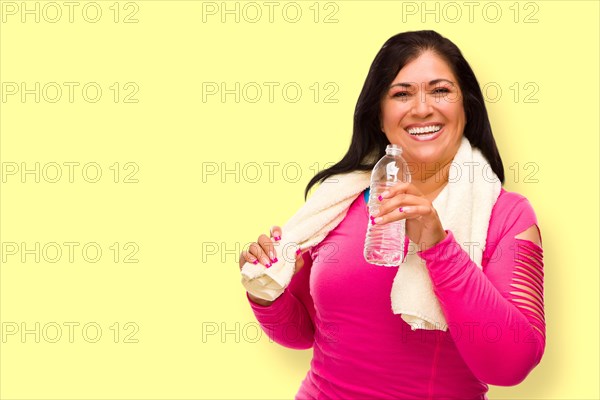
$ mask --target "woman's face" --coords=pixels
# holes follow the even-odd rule
[[[403,150],[402,156],[407,162],[412,163],[423,173],[425,169],[433,174],[443,166],[452,161],[460,145],[466,121],[460,89],[456,78],[445,61],[433,52],[427,51],[414,60],[406,64],[399,72],[385,94],[381,104],[381,129],[386,135],[390,143],[399,145]]]

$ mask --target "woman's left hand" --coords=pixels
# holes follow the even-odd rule
[[[389,188],[375,201],[379,201],[379,210],[371,214],[371,223],[382,224],[406,219],[406,233],[410,240],[419,246],[419,251],[423,251],[428,249],[443,240],[447,236],[445,232],[438,215],[430,200],[425,197],[422,192],[411,183],[399,182],[394,186]]]

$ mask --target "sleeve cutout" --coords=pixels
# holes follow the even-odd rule
[[[542,245],[541,234],[539,228],[535,223],[534,225],[532,225],[524,231],[520,233],[515,236],[516,239],[528,240],[537,245],[537,246],[541,246]]]
[[[512,277],[510,296],[510,300],[527,318],[535,329],[543,336],[545,336],[545,320],[543,296],[543,249],[533,241],[522,239],[517,238],[514,261],[515,265]]]

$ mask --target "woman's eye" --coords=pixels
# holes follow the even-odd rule
[[[397,92],[392,95],[392,97],[401,98],[405,98],[409,96],[409,93],[404,91],[400,91],[402,92]]]
[[[436,95],[441,95],[449,93],[451,91],[447,88],[441,87],[433,90],[432,93]]]

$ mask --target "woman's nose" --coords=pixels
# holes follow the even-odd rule
[[[419,93],[419,95],[415,97],[412,107],[411,112],[413,116],[422,118],[426,117],[432,113],[432,107],[430,103],[429,104],[430,99],[423,93]]]

